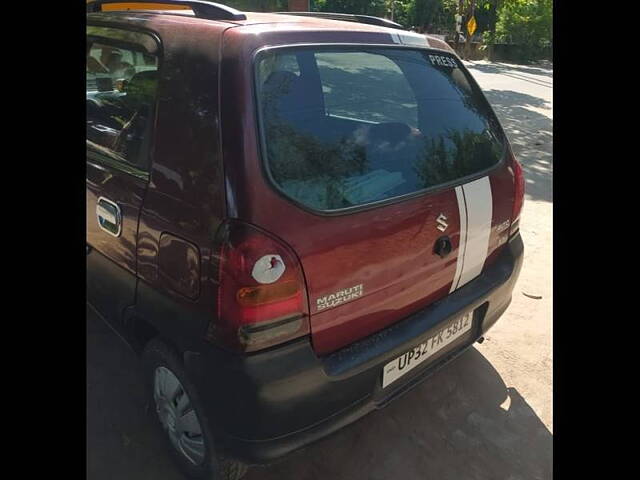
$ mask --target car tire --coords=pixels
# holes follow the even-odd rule
[[[214,438],[204,409],[195,388],[186,375],[179,355],[170,347],[158,339],[153,339],[144,348],[142,359],[151,408],[150,413],[154,418],[154,422],[166,441],[172,454],[183,473],[191,478],[214,480],[240,480],[247,471],[246,465],[233,459],[226,457],[216,450]],[[181,433],[179,425],[186,414],[191,419],[190,428],[195,431],[199,430],[202,434],[191,436],[192,432]],[[167,385],[166,389],[172,390],[177,379],[176,398],[169,399],[160,391]],[[187,440],[199,448],[184,448]],[[194,417],[199,428],[194,428]],[[184,406],[187,401],[184,411],[179,408]]]

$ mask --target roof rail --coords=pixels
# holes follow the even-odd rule
[[[287,15],[305,16],[330,19],[336,20],[356,22],[361,23],[381,26],[391,28],[406,30],[406,28],[399,24],[383,18],[365,15],[340,13],[320,12],[306,12],[288,11],[286,12],[272,12],[280,14]]]
[[[154,1],[130,0],[96,0],[87,3],[87,13],[102,11],[102,5],[109,4],[159,4],[181,6],[191,9],[196,17],[214,20],[246,20],[246,15],[239,11],[225,5],[207,1],[199,0],[158,0]]]

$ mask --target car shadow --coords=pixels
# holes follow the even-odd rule
[[[93,480],[129,479],[184,480],[183,476],[174,465],[167,446],[157,432],[151,416],[147,411],[147,403],[140,363],[137,357],[106,324],[87,307],[87,333],[86,337],[87,357],[87,382],[86,389],[87,411],[87,478]]]
[[[472,348],[466,354],[384,409],[370,414],[354,424],[274,465],[250,469],[246,480],[297,479],[402,479],[406,480],[430,478],[447,479],[551,479],[552,435],[517,390],[506,386],[498,373],[477,349]],[[92,313],[87,311],[87,477],[96,480],[118,478],[171,480],[183,478],[172,462],[163,439],[158,436],[147,407],[139,364],[137,358],[108,327]]]
[[[525,191],[528,198],[548,202],[553,202],[552,185],[553,159],[553,119],[539,112],[540,109],[549,109],[550,105],[541,98],[523,93],[507,90],[488,89],[483,92],[492,106],[502,125],[512,146],[515,156],[522,165],[525,175]]]
[[[552,474],[552,435],[517,390],[506,386],[497,372],[479,351],[473,347],[463,356],[425,381],[422,385],[382,410],[373,413],[353,425],[273,466],[253,469],[247,476],[246,480],[298,479],[351,479],[355,478],[416,480],[421,479],[550,479]]]

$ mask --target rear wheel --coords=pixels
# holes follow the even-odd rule
[[[194,387],[186,376],[179,357],[172,349],[155,338],[146,345],[143,355],[143,361],[155,418],[163,434],[167,439],[172,453],[183,472],[193,478],[219,480],[239,480],[246,472],[246,465],[224,456],[216,451],[213,436],[207,422],[207,418]]]

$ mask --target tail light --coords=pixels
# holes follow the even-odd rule
[[[525,184],[522,166],[511,152],[511,157],[514,176],[514,200],[510,230],[510,237],[519,231],[519,223],[524,201]]]
[[[233,220],[224,223],[217,235],[216,250],[219,254],[215,264],[218,281],[217,302],[217,316],[210,324],[207,334],[209,340],[236,351],[247,352],[261,349],[309,334],[307,293],[301,266],[295,254],[284,242],[257,228],[238,221]]]

